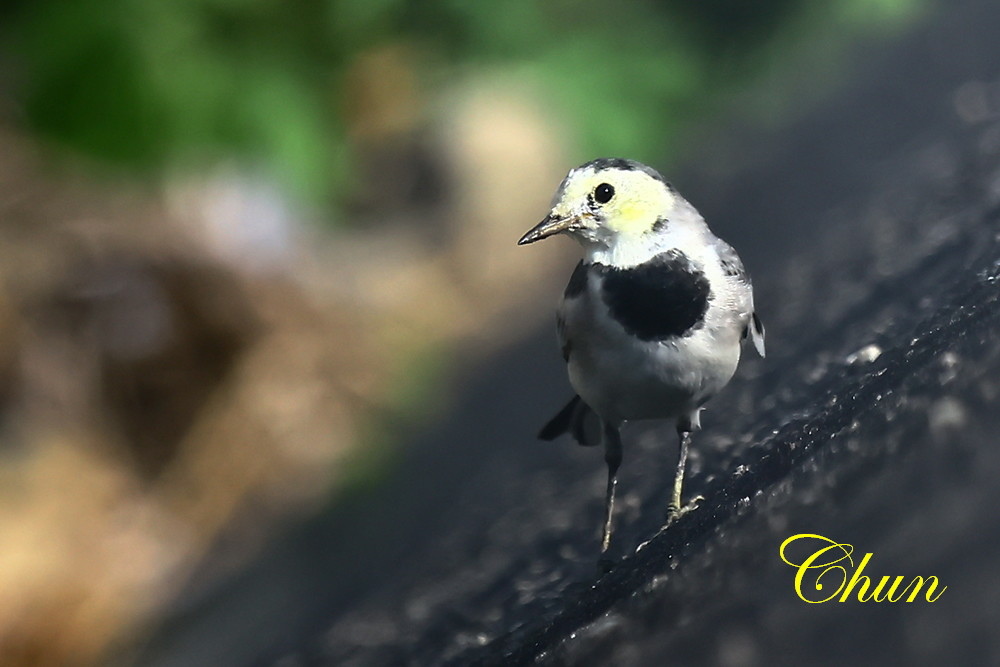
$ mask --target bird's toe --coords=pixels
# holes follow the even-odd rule
[[[689,512],[697,508],[700,502],[706,499],[703,496],[699,495],[691,499],[686,505],[679,507],[672,502],[667,506],[666,517],[666,522],[668,526],[676,521]]]

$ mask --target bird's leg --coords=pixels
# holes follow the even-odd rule
[[[667,509],[667,520],[668,524],[676,520],[681,516],[696,507],[698,501],[704,499],[699,496],[693,499],[691,503],[686,506],[681,506],[681,495],[686,464],[691,438],[692,425],[687,421],[683,421],[678,424],[677,430],[680,442],[680,447],[678,463],[676,468],[672,499]]]
[[[612,524],[615,490],[617,482],[617,472],[622,460],[622,444],[618,425],[602,421],[603,431],[603,439],[605,450],[605,459],[608,469],[605,505],[605,518],[603,528],[601,555],[606,554],[609,548],[612,530]]]

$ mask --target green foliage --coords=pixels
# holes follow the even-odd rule
[[[717,92],[759,70],[766,47],[791,33],[816,29],[833,15],[855,23],[899,20],[918,0],[851,0],[819,10],[804,0],[770,0],[752,3],[741,0],[638,0],[620,4],[605,0],[507,0],[503,2],[470,2],[466,0],[32,0],[9,7],[0,39],[12,61],[23,67],[19,92],[29,125],[41,135],[74,150],[128,167],[149,170],[195,167],[233,158],[269,173],[303,201],[322,202],[345,186],[350,158],[345,109],[345,74],[359,55],[374,47],[395,44],[413,45],[415,74],[430,90],[456,75],[503,69],[529,74],[551,94],[542,102],[567,119],[587,154],[622,154],[657,161],[686,121],[704,112]]]

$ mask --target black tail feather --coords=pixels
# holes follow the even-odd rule
[[[574,414],[578,405],[582,403],[580,397],[575,395],[566,406],[561,409],[551,420],[544,425],[538,434],[538,438],[545,441],[551,441],[563,434],[569,432],[571,428]]]
[[[569,433],[580,445],[589,446],[598,444],[600,438],[594,437],[589,437],[587,433],[586,422],[588,415],[597,416],[585,402],[577,395],[547,423],[543,426],[538,435],[539,439],[547,441],[553,440],[565,433]]]

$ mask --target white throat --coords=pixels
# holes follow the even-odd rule
[[[704,249],[704,243],[692,229],[681,227],[673,230],[669,229],[663,232],[632,235],[619,235],[609,244],[584,240],[585,258],[588,263],[598,263],[619,268],[630,268],[644,263],[656,256],[671,249],[681,250],[693,260],[700,260]]]

